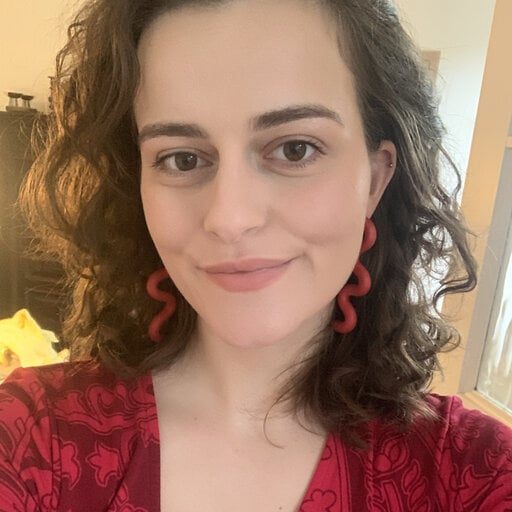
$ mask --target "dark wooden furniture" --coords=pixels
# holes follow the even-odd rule
[[[16,199],[22,179],[32,163],[33,159],[30,143],[30,137],[35,115],[31,112],[0,112],[0,318],[10,317],[19,309],[26,307],[42,328],[53,331],[61,340],[61,323],[63,309],[67,299],[62,289],[61,279],[64,273],[57,262],[41,262],[26,258],[23,252],[30,239],[24,231],[20,219],[16,217],[13,205]]]

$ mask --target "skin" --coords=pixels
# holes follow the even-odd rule
[[[365,219],[372,215],[393,174],[396,151],[392,142],[383,140],[378,151],[368,154],[352,75],[338,53],[335,27],[321,8],[296,0],[236,1],[216,9],[187,8],[160,16],[143,34],[138,51],[141,67],[141,82],[133,105],[139,134],[155,123],[198,123],[209,135],[207,139],[160,136],[141,139],[141,192],[146,222],[163,263],[182,294],[198,313],[198,324],[192,348],[183,362],[158,376],[159,407],[173,402],[239,436],[255,430],[271,403],[281,380],[275,376],[303,354],[311,337],[330,320],[335,298],[351,274],[359,254]],[[199,267],[247,257],[295,258],[285,275],[265,289],[247,292],[228,292],[207,279]],[[324,118],[301,119],[257,132],[250,129],[249,118],[265,112],[303,104],[320,104],[337,112],[343,124]],[[178,152],[197,155],[193,172],[171,155],[156,170],[152,165],[156,158]],[[289,159],[295,140],[317,143],[322,153],[308,144],[296,161]],[[304,168],[294,167],[296,163],[308,163]]]

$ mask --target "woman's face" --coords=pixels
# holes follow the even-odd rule
[[[198,314],[199,330],[237,346],[259,346],[300,338],[307,339],[330,318],[336,295],[348,279],[358,258],[366,216],[370,218],[394,170],[387,165],[394,160],[394,145],[385,141],[377,153],[369,155],[365,146],[363,128],[351,74],[338,53],[335,28],[321,9],[297,0],[241,1],[212,8],[186,8],[161,16],[144,33],[140,43],[141,81],[134,106],[140,139],[141,162],[141,194],[148,227],[161,259],[175,284]],[[212,280],[202,267],[251,258],[269,258],[289,262],[277,276],[268,271]],[[274,276],[264,287],[260,280],[266,276]]]

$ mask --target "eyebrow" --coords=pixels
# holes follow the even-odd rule
[[[280,109],[269,111],[254,117],[249,120],[249,126],[254,131],[260,131],[288,123],[297,120],[308,118],[323,118],[330,119],[343,126],[343,122],[337,112],[325,106],[317,104],[305,104],[303,105],[295,105]],[[184,123],[155,123],[144,126],[141,130],[138,136],[139,144],[148,139],[162,136],[173,137],[188,137],[206,139],[209,137],[208,132],[196,124]]]

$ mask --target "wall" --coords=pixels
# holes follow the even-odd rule
[[[396,0],[403,21],[409,32],[423,50],[441,50],[438,78],[436,84],[441,97],[440,113],[448,132],[446,145],[464,176],[467,169],[489,40],[492,21],[496,0]]]
[[[55,55],[64,42],[67,28],[69,15],[77,4],[77,0],[0,0],[0,46],[2,50],[0,72],[0,109],[3,110],[8,103],[7,91],[21,92],[35,96],[32,106],[42,111],[47,111],[47,98],[49,94],[49,83],[48,76],[53,74]]]

